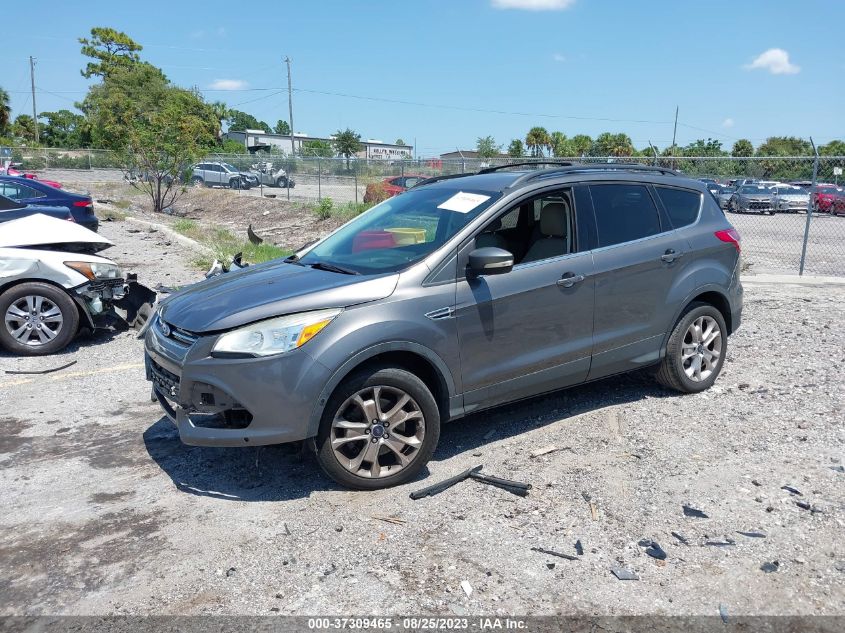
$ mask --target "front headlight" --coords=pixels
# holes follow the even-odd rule
[[[316,335],[341,313],[342,309],[325,309],[279,317],[255,323],[224,334],[217,341],[212,350],[212,355],[219,356],[235,355],[242,356],[269,356],[283,353],[300,347]]]
[[[117,279],[121,277],[121,269],[116,265],[111,263],[72,261],[63,262],[68,267],[78,272],[90,280]]]

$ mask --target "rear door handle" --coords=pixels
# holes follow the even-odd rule
[[[677,259],[681,258],[683,256],[683,252],[677,252],[673,249],[669,248],[665,252],[661,257],[662,262],[670,263],[673,262]]]
[[[568,272],[563,274],[561,278],[556,282],[557,285],[563,287],[568,288],[573,287],[577,283],[584,281],[586,275],[580,274],[576,274],[572,272]]]

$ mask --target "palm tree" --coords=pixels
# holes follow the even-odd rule
[[[5,133],[9,125],[11,117],[11,109],[9,103],[9,94],[4,89],[0,87],[0,133]]]
[[[552,142],[551,138],[547,130],[543,127],[535,126],[530,129],[526,136],[525,142],[531,152],[531,156],[535,158],[542,157],[545,149],[550,147]]]
[[[214,114],[215,118],[218,123],[216,132],[218,139],[222,137],[222,122],[231,116],[231,112],[227,105],[219,100],[210,104],[211,109]]]

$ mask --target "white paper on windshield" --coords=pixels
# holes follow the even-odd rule
[[[468,213],[484,202],[489,200],[490,196],[463,192],[458,192],[436,208],[462,213]]]

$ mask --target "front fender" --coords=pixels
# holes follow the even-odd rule
[[[350,374],[357,367],[376,356],[389,352],[409,352],[423,357],[433,365],[440,376],[446,389],[450,400],[456,396],[455,382],[451,371],[445,361],[437,354],[428,348],[418,343],[410,341],[386,341],[371,346],[358,352],[347,359],[332,375],[325,385],[313,407],[308,426],[309,437],[316,436],[325,406],[334,391],[344,378]]]

